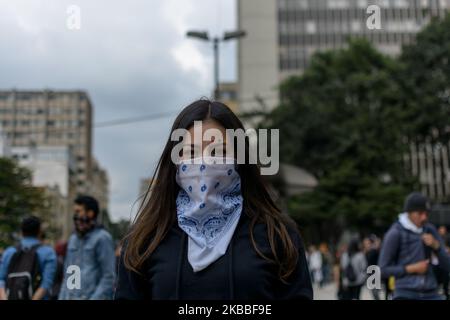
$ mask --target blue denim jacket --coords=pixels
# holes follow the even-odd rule
[[[59,300],[107,300],[112,299],[113,291],[113,285],[115,274],[115,258],[113,242],[110,234],[102,228],[96,228],[82,237],[74,233],[71,236],[68,243],[67,254],[64,267],[64,277],[59,296]],[[73,274],[67,272],[67,268],[72,265],[79,266],[81,274],[80,283],[80,288],[69,288],[66,283]]]
[[[42,276],[42,280],[39,287],[46,289],[48,293],[48,291],[52,288],[57,265],[56,256],[55,251],[50,246],[42,245],[36,251]],[[8,270],[9,265],[12,257],[16,251],[16,247],[9,247],[4,252],[2,261],[0,265],[0,289],[5,287]],[[40,243],[37,238],[29,237],[24,237],[20,243],[22,247],[26,248],[30,248],[35,245]]]

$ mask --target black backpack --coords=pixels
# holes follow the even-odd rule
[[[40,245],[38,244],[29,248],[22,248],[20,245],[16,247],[16,251],[10,260],[6,282],[6,293],[8,300],[31,300],[34,293],[39,286],[42,277],[37,254],[37,250]]]
[[[350,282],[352,282],[356,281],[357,275],[356,277],[356,273],[352,265],[351,261],[351,257],[349,254],[349,260],[347,266],[345,267],[344,274],[345,278]]]

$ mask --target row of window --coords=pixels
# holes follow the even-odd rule
[[[81,115],[85,114],[85,110],[80,108],[72,107],[67,108],[55,107],[51,107],[46,109],[37,107],[27,106],[28,107],[10,108],[0,108],[0,115],[3,114],[29,115],[41,115],[45,114],[50,115]]]
[[[426,145],[411,145],[411,152],[407,160],[407,163],[413,174],[417,176],[422,184],[425,185],[427,193],[431,198],[439,198],[450,194],[450,166],[449,161],[450,155],[449,150],[449,146],[443,146],[439,144],[434,145],[428,144]]]
[[[450,0],[278,0],[278,8],[282,10],[309,9],[344,9],[357,8],[364,9],[371,5],[377,5],[382,8],[408,8],[412,7],[417,8],[445,8],[450,6]]]
[[[85,120],[2,120],[0,123],[2,126],[7,127],[13,126],[16,127],[22,126],[23,127],[51,127],[58,128],[75,127],[75,128],[79,127],[81,128],[85,126]]]
[[[312,46],[308,47],[309,46],[304,47],[300,46],[285,48],[280,48],[279,61],[279,67],[281,71],[296,70],[301,70],[305,69],[308,65],[312,56],[315,52],[319,50],[323,50],[339,48],[344,47],[342,42],[332,47],[331,46],[325,47]],[[401,50],[400,44],[389,45],[385,44],[378,44],[377,46],[379,50],[385,54],[392,55],[397,55]]]
[[[87,101],[87,97],[83,94],[76,94],[78,93],[73,94],[69,93],[68,94],[60,93],[49,93],[45,94],[40,92],[23,92],[17,91],[19,92],[0,92],[0,101],[7,101],[11,100],[20,101],[38,101],[42,102],[49,101],[60,101],[63,103],[67,103],[71,101],[74,103],[83,102]]]
[[[83,120],[47,120],[47,126],[52,127],[58,128],[73,127],[82,127],[85,125],[85,121]]]
[[[329,21],[346,21],[356,19],[354,20],[366,21],[368,18],[373,16],[373,12],[366,13],[368,12],[366,10],[356,9],[350,10],[300,10],[286,11],[282,10],[278,11],[278,21],[283,22],[313,20],[324,22]],[[441,12],[446,12],[448,9],[437,10],[439,11],[433,11],[429,9],[421,9],[417,10],[409,9],[381,9],[379,17],[381,21],[404,20],[422,21],[431,16],[437,15]]]
[[[295,57],[280,57],[279,62],[279,67],[281,71],[301,71],[305,69],[309,64],[312,57],[312,55],[304,54],[303,55],[299,55]],[[396,48],[386,48],[388,49],[381,51],[387,54],[393,55],[398,53],[400,49]]]
[[[325,23],[318,23],[315,21],[305,21],[301,23],[280,23],[279,28],[279,33],[282,37],[284,35],[307,34],[311,34],[328,33],[332,34],[347,33],[363,33],[367,34],[376,33],[388,33],[395,32],[416,33],[421,29],[422,24],[412,21],[396,21],[386,22],[381,25],[381,30],[374,29],[372,30],[367,27],[366,22],[355,20],[351,21],[348,21],[344,23],[340,23],[335,21],[329,21]]]
[[[347,42],[352,35],[350,34],[321,34],[319,35],[304,35],[280,36],[279,41],[280,49],[280,53],[285,54],[289,50],[296,50],[291,48],[301,47],[304,48],[310,46],[320,48],[340,48],[343,44]],[[412,33],[373,33],[375,34],[364,35],[360,35],[367,39],[376,46],[385,45],[389,45],[398,46],[402,44],[410,43],[416,35]],[[355,34],[354,37],[359,36]]]
[[[9,139],[14,141],[14,144],[19,145],[26,145],[30,141],[46,141],[50,143],[55,142],[64,141],[62,142],[67,142],[71,140],[74,141],[79,141],[79,135],[72,133],[37,133],[21,132],[17,132],[14,134],[6,134]],[[73,146],[82,149],[86,148],[84,144],[73,145]]]

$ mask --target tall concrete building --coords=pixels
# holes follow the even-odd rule
[[[105,221],[109,219],[109,217],[105,217],[105,215],[109,215],[109,209],[108,205],[109,201],[109,178],[106,170],[102,168],[96,159],[93,159],[93,165],[91,177],[90,182],[90,188],[89,194],[98,200],[100,208],[100,214],[99,221]]]
[[[246,31],[247,35],[238,41],[238,90],[239,112],[246,113],[266,107],[273,108],[278,104],[279,99],[278,84],[289,76],[301,74],[308,65],[313,54],[318,51],[337,49],[345,47],[349,38],[366,38],[380,51],[391,56],[397,56],[401,51],[402,45],[410,43],[414,40],[416,34],[428,24],[433,17],[442,17],[450,11],[450,0],[238,0],[238,28]],[[450,204],[450,145],[426,143],[424,144],[411,144],[409,154],[405,155],[406,163],[412,174],[418,178],[423,192],[437,202]],[[379,10],[380,29],[368,27],[367,23],[375,13],[372,6]],[[247,125],[254,124],[248,121]]]
[[[252,111],[261,107],[258,102],[261,98],[272,107],[278,105],[278,92],[277,88],[280,80],[280,72],[278,62],[279,47],[278,44],[278,31],[277,0],[238,0],[237,6],[238,16],[238,30],[245,30],[246,36],[238,40],[238,90],[239,112],[244,113]]]
[[[77,192],[83,193],[88,191],[88,183],[92,168],[92,106],[88,95],[81,91],[13,91],[0,91],[0,122],[8,140],[12,146],[30,146],[35,145],[58,146],[68,146],[75,157],[76,166],[75,171]]]
[[[237,112],[237,106],[238,108],[237,101],[237,83],[235,82],[221,82],[219,85],[220,97],[220,101],[227,105],[233,112]]]
[[[32,177],[32,184],[36,186],[43,186],[56,187],[64,197],[70,197],[74,187],[74,178],[73,173],[75,169],[75,162],[72,154],[67,146],[29,146],[17,147],[18,146],[10,148],[10,157],[16,159],[19,165],[30,169],[33,174]]]
[[[107,211],[108,207],[108,177],[106,172],[92,156],[92,118],[93,108],[87,93],[82,91],[24,91],[13,90],[9,91],[0,91],[0,126],[2,130],[2,134],[7,141],[11,156],[17,159],[20,164],[29,167],[33,174],[33,184],[39,187],[48,187],[47,193],[51,195],[54,203],[59,205],[61,201],[55,196],[59,193],[66,203],[65,210],[60,220],[63,226],[62,234],[66,237],[71,230],[72,225],[71,212],[73,199],[78,194],[88,194],[96,197],[99,201],[101,208]]]
[[[450,0],[238,0],[238,28],[247,31],[247,36],[239,40],[238,51],[238,73],[239,107],[241,112],[247,112],[261,107],[261,100],[270,108],[278,104],[278,92],[277,87],[282,80],[291,75],[301,74],[310,61],[312,55],[317,51],[341,48],[345,46],[349,37],[362,37],[367,39],[381,51],[393,56],[400,52],[402,44],[411,42],[417,32],[423,28],[433,16],[443,16],[450,8]],[[379,7],[381,29],[368,29],[367,22],[374,12],[366,10],[373,4]]]

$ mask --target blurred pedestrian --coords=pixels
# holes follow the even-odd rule
[[[121,241],[117,241],[116,245],[115,246],[115,266],[116,274],[118,273],[118,269],[120,261],[120,259],[122,251],[122,245]]]
[[[450,273],[443,268],[441,268],[439,262],[434,259],[435,263],[434,264],[434,270],[438,283],[439,287],[442,287],[442,291],[446,299],[449,300],[449,289]],[[450,254],[450,239],[447,231],[447,227],[445,225],[441,225],[438,229],[438,232],[442,240],[446,250],[447,254]]]
[[[323,279],[322,281],[323,285],[328,284],[332,279],[332,269],[334,261],[333,257],[330,251],[327,243],[324,242],[319,245],[319,250],[321,254],[322,258],[322,267]]]
[[[363,243],[363,249],[366,259],[368,266],[377,266],[378,262],[379,252],[379,244],[380,242],[377,236],[373,235],[369,235],[371,236],[364,238]],[[380,300],[380,289],[376,288],[374,288],[370,290],[374,300]]]
[[[391,227],[385,236],[379,258],[379,264],[382,275],[385,279],[391,276],[395,276],[395,284],[394,299],[423,300],[442,300],[443,298],[438,291],[438,285],[435,274],[430,266],[431,258],[436,259],[440,265],[438,266],[448,273],[450,269],[450,259],[447,253],[443,242],[436,229],[432,224],[428,223],[428,216],[431,206],[429,201],[423,194],[416,192],[412,192],[405,200],[403,213],[400,214],[398,220]]]
[[[367,278],[367,262],[364,254],[360,248],[360,244],[358,239],[352,239],[349,244],[347,251],[342,254],[340,264],[342,275],[342,300],[360,300],[361,289]]]
[[[33,215],[24,219],[21,224],[22,239],[20,241],[19,245],[7,248],[4,253],[2,262],[0,266],[0,300],[38,300],[47,299],[51,288],[53,284],[56,267],[56,256],[54,250],[49,246],[41,244],[40,240],[41,230],[41,220]]]
[[[342,255],[346,252],[348,247],[346,243],[341,243],[338,247],[336,251],[335,258],[335,264],[333,269],[334,279],[337,290],[337,299],[339,300],[343,300],[344,298],[344,290],[342,282],[342,278],[343,274],[341,271],[341,267],[340,267]]]
[[[309,266],[313,283],[317,285],[318,287],[322,287],[323,283],[323,268],[322,270],[323,263],[322,256],[320,252],[315,245],[311,245],[309,248]]]
[[[68,288],[66,284],[69,274],[65,272],[64,277],[59,295],[59,300],[107,300],[112,299],[115,273],[115,263],[114,246],[111,235],[101,226],[97,222],[99,207],[97,200],[89,196],[78,196],[74,202],[74,217],[75,231],[69,238],[64,270],[67,270],[69,266],[77,266],[80,270],[80,288]]]

